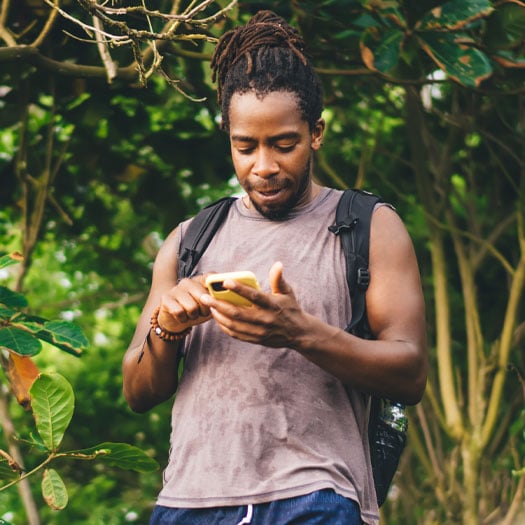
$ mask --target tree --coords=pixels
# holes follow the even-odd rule
[[[420,465],[411,464],[413,474],[398,483],[418,493],[411,499],[425,501],[422,520],[471,524],[490,519],[511,523],[523,498],[524,478],[517,478],[508,488],[499,476],[507,479],[509,470],[521,467],[520,461],[506,465],[514,447],[523,451],[523,445],[508,433],[524,431],[520,414],[522,386],[511,369],[523,370],[523,359],[519,352],[523,339],[522,311],[525,268],[524,237],[525,184],[523,159],[516,153],[524,149],[522,106],[523,102],[523,42],[525,18],[524,3],[454,2],[368,2],[367,13],[357,1],[354,22],[335,32],[330,7],[319,7],[319,14],[332,29],[332,39],[316,25],[316,43],[331,51],[334,39],[338,39],[342,64],[357,59],[347,51],[358,38],[363,62],[391,87],[358,78],[351,87],[337,78],[333,82],[337,108],[349,99],[336,93],[353,93],[365,108],[351,123],[367,136],[356,171],[359,183],[376,184],[381,188],[391,188],[402,211],[407,204],[413,217],[409,224],[417,240],[422,233],[430,255],[419,245],[430,313],[434,318],[431,330],[432,368],[426,397],[411,425],[411,441]],[[425,497],[417,471],[420,467],[443,512],[434,510],[439,506]],[[384,124],[397,127],[396,137],[405,132],[409,140],[400,141],[384,131]],[[337,72],[353,76],[370,74],[351,66],[346,70],[340,66]],[[404,518],[399,518],[402,523],[413,520],[413,503]],[[442,77],[440,82],[425,86],[429,79]],[[341,130],[340,136],[352,136],[352,131]],[[328,177],[337,170],[325,169]],[[339,109],[338,122],[344,121]]]

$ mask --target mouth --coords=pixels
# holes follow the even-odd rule
[[[260,201],[266,203],[270,203],[274,201],[279,200],[285,189],[286,188],[270,188],[266,189],[262,188],[260,189],[255,189],[255,192],[258,196]]]
[[[260,189],[256,190],[256,192],[265,197],[271,197],[275,195],[276,195],[282,191],[282,188],[273,188],[275,189],[270,189],[264,190]]]

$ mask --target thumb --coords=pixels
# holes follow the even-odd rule
[[[284,279],[283,274],[283,264],[280,262],[275,262],[272,266],[269,272],[269,281],[272,294],[287,294],[292,293],[292,289],[291,289]]]

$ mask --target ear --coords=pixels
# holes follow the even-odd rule
[[[316,123],[311,133],[311,137],[312,141],[311,146],[312,150],[316,151],[320,149],[321,145],[322,145],[325,127],[325,121],[321,117]]]

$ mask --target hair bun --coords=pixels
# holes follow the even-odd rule
[[[218,82],[218,96],[220,100],[224,80],[228,71],[238,60],[245,57],[248,64],[248,73],[251,69],[252,61],[251,52],[260,48],[290,48],[298,57],[305,66],[307,61],[303,54],[304,47],[304,40],[297,29],[293,28],[281,17],[269,10],[263,10],[256,13],[244,26],[240,26],[227,32],[219,39],[211,60],[212,80]]]

